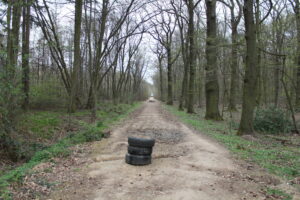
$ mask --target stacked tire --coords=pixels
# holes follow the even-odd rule
[[[153,139],[138,138],[132,137],[128,137],[128,152],[126,155],[125,160],[127,164],[136,165],[146,165],[151,164],[151,156],[153,149],[154,143],[155,145],[155,140]]]

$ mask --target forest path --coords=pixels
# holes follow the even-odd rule
[[[98,200],[210,200],[259,199],[268,199],[261,190],[264,181],[260,179],[256,180],[257,177],[267,177],[272,180],[269,176],[258,175],[250,178],[247,174],[249,170],[243,169],[239,163],[232,158],[230,154],[224,147],[194,131],[186,126],[169,113],[163,109],[160,103],[156,101],[155,103],[147,102],[127,120],[111,132],[111,137],[103,140],[94,145],[92,154],[94,162],[87,166],[82,174],[86,180],[79,183],[71,183],[67,191],[57,191],[52,195],[51,199],[64,199],[81,200],[85,199]],[[145,166],[132,166],[125,163],[124,159],[127,149],[127,136],[136,136],[143,137],[147,136],[156,138],[156,143],[154,147],[152,164]]]

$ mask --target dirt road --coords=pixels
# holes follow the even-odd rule
[[[230,154],[225,148],[213,141],[192,130],[180,122],[163,109],[158,102],[151,103],[146,101],[143,106],[137,111],[127,120],[111,132],[111,137],[94,144],[92,156],[93,162],[88,165],[81,173],[82,181],[70,183],[65,189],[54,193],[47,199],[80,200],[86,199],[97,200],[215,200],[268,199],[265,193],[261,191],[262,185],[271,184],[280,184],[269,175],[259,174],[249,176],[249,170],[242,168],[240,162],[234,160]],[[153,155],[153,164],[146,166],[132,166],[125,163],[124,158],[127,148],[127,136],[151,137],[156,139]]]

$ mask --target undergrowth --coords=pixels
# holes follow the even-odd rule
[[[51,159],[55,157],[67,157],[71,153],[69,147],[82,143],[96,141],[100,140],[103,136],[103,131],[114,123],[118,121],[126,116],[131,112],[136,109],[139,103],[131,105],[123,104],[115,106],[108,104],[102,109],[98,111],[97,116],[100,119],[94,124],[90,124],[84,121],[80,121],[78,122],[83,129],[78,132],[71,132],[64,138],[58,142],[43,150],[36,152],[32,158],[26,163],[17,168],[7,172],[0,177],[0,199],[7,200],[12,199],[9,189],[9,185],[12,183],[20,183],[26,174],[30,172],[33,167],[40,163]],[[39,116],[46,115],[48,119],[49,115],[45,113],[37,116],[32,116],[33,120],[32,128],[34,127],[33,131],[39,135],[48,134],[42,131],[49,131],[43,128],[51,125],[51,127],[55,127],[61,122],[58,119],[58,114],[50,114],[50,120],[46,120]],[[84,111],[73,114],[79,116],[85,115],[89,113]],[[40,129],[36,128],[40,126]]]
[[[18,126],[21,127],[26,127],[30,132],[32,134],[36,137],[39,137],[45,139],[50,139],[58,126],[62,123],[60,116],[63,114],[60,112],[40,111],[36,111],[38,112],[34,112],[26,113],[21,117],[20,122]]]
[[[258,108],[255,113],[254,122],[254,129],[259,132],[264,133],[276,134],[289,133],[292,129],[292,123],[287,113],[283,110],[274,106],[269,106],[271,107],[263,108]]]

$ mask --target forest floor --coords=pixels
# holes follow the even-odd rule
[[[90,119],[90,110],[79,110],[74,113],[68,113],[64,110],[60,109],[53,109],[43,110],[33,109],[27,112],[21,113],[16,117],[17,124],[15,124],[14,132],[12,132],[12,139],[19,148],[17,153],[19,158],[17,162],[12,162],[9,158],[7,151],[0,149],[0,176],[6,173],[5,172],[15,168],[29,161],[33,157],[36,152],[46,149],[57,143],[67,137],[84,131],[91,128],[100,129],[98,131],[112,122],[116,121],[119,116],[136,107],[136,105],[132,105],[124,104],[114,105],[111,103],[107,103],[103,102],[102,104],[98,105],[99,109],[97,112],[97,124],[92,123]]]
[[[37,165],[29,175],[25,177],[23,186],[15,191],[15,199],[27,199],[29,191],[34,191],[40,197],[37,199],[68,200],[82,200],[86,199],[101,200],[116,199],[129,200],[194,200],[205,199],[210,200],[219,199],[241,200],[292,199],[287,193],[294,196],[296,200],[300,199],[299,191],[277,176],[268,173],[257,165],[238,159],[223,146],[213,139],[184,124],[173,114],[165,109],[158,101],[152,103],[147,101],[138,109],[130,115],[130,117],[111,129],[109,138],[79,146],[74,147],[72,154],[66,158],[55,158],[48,162]],[[150,137],[157,139],[154,149],[152,164],[147,166],[132,166],[125,163],[124,159],[127,149],[127,136]]]
[[[34,176],[35,167],[41,163],[46,162],[52,163],[52,167],[58,161],[66,161],[83,148],[92,142],[101,140],[103,137],[107,137],[109,133],[106,129],[112,125],[125,117],[141,105],[140,103],[128,104],[121,104],[115,105],[109,102],[102,102],[98,107],[96,123],[92,123],[90,119],[90,111],[86,110],[79,110],[75,113],[69,114],[64,110],[57,109],[31,110],[28,112],[20,114],[17,119],[18,123],[15,125],[14,132],[12,132],[13,141],[18,148],[16,152],[19,158],[17,162],[12,162],[9,158],[8,152],[0,148],[0,200],[23,199],[34,199],[38,196],[48,194],[51,188],[56,187],[56,182],[47,182],[42,175],[33,181],[27,178]],[[47,168],[44,172],[50,172],[52,168]]]

